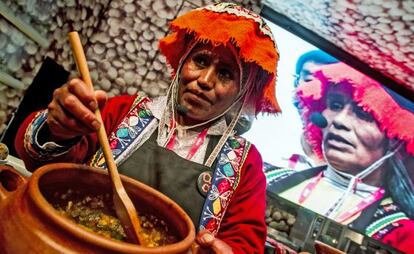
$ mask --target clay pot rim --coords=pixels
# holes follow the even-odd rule
[[[185,217],[186,224],[189,230],[185,238],[178,242],[167,246],[155,247],[151,248],[114,240],[101,236],[83,229],[70,220],[61,216],[49,202],[45,198],[42,194],[39,188],[38,183],[41,177],[50,171],[65,170],[87,170],[97,174],[107,174],[106,170],[91,167],[86,165],[70,163],[53,163],[41,167],[35,171],[29,179],[28,188],[28,193],[33,202],[37,204],[37,208],[52,221],[63,229],[69,234],[73,235],[83,241],[91,243],[107,249],[111,251],[115,251],[123,253],[146,253],[150,254],[163,253],[176,253],[183,252],[190,249],[191,245],[195,240],[195,229],[191,220],[184,210],[168,197],[156,190],[136,180],[123,175],[121,175],[122,182],[132,183],[149,192],[158,192],[163,200],[169,203]]]

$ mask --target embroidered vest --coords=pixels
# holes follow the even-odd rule
[[[213,170],[212,182],[205,200],[200,219],[199,229],[206,229],[216,235],[219,230],[220,226],[229,204],[232,196],[237,187],[240,180],[240,172],[248,153],[251,144],[244,139],[239,137],[230,137],[221,150],[219,154],[215,169]],[[149,137],[156,128],[158,123],[156,119],[146,107],[146,103],[150,101],[148,98],[137,97],[130,110],[118,126],[114,132],[110,134],[109,139],[110,146],[117,166],[127,159],[143,142],[145,137]],[[102,151],[100,148],[89,162],[91,166],[106,168],[106,166]]]

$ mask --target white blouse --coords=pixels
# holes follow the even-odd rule
[[[173,151],[182,158],[186,158],[186,157],[196,140],[200,132],[189,129],[188,130],[178,129],[176,135],[175,141],[173,147]],[[191,159],[191,161],[203,164],[205,157],[208,144],[210,139],[212,135],[222,136],[227,127],[227,125],[223,116],[219,120],[214,122],[207,131],[207,135],[202,145],[200,146]],[[148,108],[156,119],[160,120],[164,112],[167,108],[167,96],[162,96],[154,99],[147,104]],[[160,138],[156,140],[160,146],[164,146],[167,140],[168,123],[170,123],[169,114],[165,122],[166,124],[162,130],[159,130],[159,135],[161,134]]]

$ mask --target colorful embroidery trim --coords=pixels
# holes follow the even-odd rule
[[[129,150],[128,149],[136,140],[140,139],[142,132],[150,123],[154,118],[150,112],[145,108],[145,103],[149,100],[147,99],[137,98],[134,103],[131,109],[126,116],[118,126],[116,130],[110,134],[109,139],[110,147],[115,160],[118,165],[121,160],[125,158]],[[105,168],[106,165],[102,149],[99,149],[95,154],[91,160],[90,165],[97,167]]]
[[[70,149],[71,145],[63,146],[53,142],[47,142],[41,146],[37,141],[38,133],[45,123],[48,115],[48,110],[44,110],[37,113],[30,124],[29,124],[24,136],[24,147],[27,153],[33,158],[43,161],[47,161],[51,160],[55,157],[59,156],[65,153]]]
[[[377,233],[387,226],[396,222],[400,220],[407,219],[409,218],[404,214],[405,213],[399,212],[384,217],[380,219],[375,221],[367,227],[366,232],[367,235],[371,237],[375,234]]]
[[[295,171],[295,170],[287,168],[278,168],[274,170],[271,170],[265,173],[267,184],[269,184],[273,182],[278,181],[296,172]]]
[[[222,220],[229,204],[231,197],[238,185],[240,178],[240,171],[245,160],[251,144],[240,138],[238,139],[230,137],[223,147],[215,170],[213,174],[213,178],[212,185],[207,195],[203,208],[201,216],[199,230],[206,229],[216,235],[218,231]]]

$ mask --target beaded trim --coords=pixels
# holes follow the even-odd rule
[[[207,10],[219,13],[224,13],[233,14],[239,17],[244,17],[248,19],[250,19],[256,22],[259,26],[260,31],[271,39],[274,45],[276,46],[276,44],[272,33],[269,27],[260,16],[253,12],[249,10],[237,5],[233,3],[219,3],[217,4],[209,5],[205,7],[199,8],[197,9],[202,10]]]
[[[40,145],[37,141],[38,134],[40,130],[44,125],[46,121],[48,114],[48,110],[44,110],[37,113],[28,126],[25,133],[24,138],[24,147],[27,153],[33,158],[37,160],[44,161],[48,161],[54,159],[54,158],[66,153],[71,149],[71,145],[65,146],[60,145],[54,142],[47,142],[42,145]]]
[[[212,186],[211,186],[204,204],[200,220],[199,230],[206,229],[215,235],[219,230],[221,223],[231,199],[232,195],[236,189],[240,180],[241,172],[240,172],[246,158],[251,144],[242,138],[230,137],[222,148],[217,165],[212,178]]]
[[[291,175],[296,172],[295,170],[287,168],[276,168],[278,169],[273,169],[266,172],[265,173],[266,180],[267,184],[270,184],[276,181],[282,180],[283,179]]]
[[[374,214],[374,222],[369,225],[366,231],[367,233],[371,234],[373,238],[380,240],[397,228],[403,226],[398,222],[401,220],[405,220],[409,218],[403,213],[400,210],[393,202],[391,198],[386,198],[382,200],[380,205]]]
[[[380,231],[389,225],[393,224],[400,220],[407,219],[409,218],[404,214],[405,213],[399,212],[384,217],[380,219],[375,221],[369,225],[366,229],[366,234],[371,237],[375,234],[379,233]]]
[[[137,144],[141,142],[145,133],[142,131],[149,126],[156,127],[156,123],[155,119],[145,105],[150,100],[147,98],[137,97],[134,102],[130,110],[119,125],[116,130],[110,134],[109,139],[110,147],[116,163],[118,165],[128,158],[130,154],[138,148]],[[96,167],[107,168],[101,147],[92,158],[89,164],[92,166]]]

